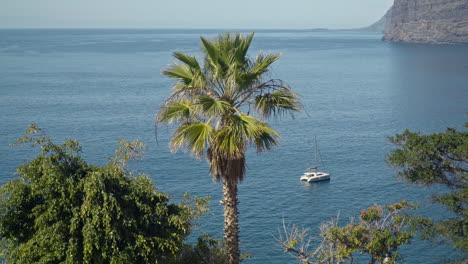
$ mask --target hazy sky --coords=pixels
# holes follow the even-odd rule
[[[0,0],[0,28],[130,28],[209,28],[226,29],[233,28],[252,29],[273,28],[280,29],[285,28],[296,29],[319,28],[350,28],[366,26],[374,22],[384,15],[394,0],[266,0],[117,0]]]

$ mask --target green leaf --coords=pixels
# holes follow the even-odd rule
[[[198,97],[197,98],[197,104],[198,104],[202,107],[203,113],[206,116],[217,116],[228,115],[234,113],[236,109],[233,108],[228,102],[221,100],[217,100],[211,97],[207,96],[200,96]]]
[[[282,88],[271,93],[267,93],[256,96],[255,101],[255,109],[262,117],[267,118],[271,116],[277,116],[289,111],[301,111],[298,103],[297,95],[289,89],[285,88]]]
[[[214,129],[207,123],[199,122],[193,123],[188,123],[177,128],[174,133],[175,134],[171,142],[172,149],[175,150],[185,147],[185,148],[193,153],[198,157],[201,157],[201,155],[206,148],[209,141],[213,133]]]
[[[179,101],[172,101],[167,104],[163,106],[158,114],[158,122],[166,122],[168,123],[184,121],[186,122],[195,116],[196,110],[193,104],[189,100],[183,99]]]

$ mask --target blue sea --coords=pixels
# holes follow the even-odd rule
[[[259,52],[282,52],[282,57],[273,67],[271,77],[286,80],[302,97],[304,113],[271,120],[271,124],[281,135],[281,146],[270,152],[258,154],[250,149],[247,156],[248,169],[246,179],[239,185],[241,248],[254,256],[244,263],[297,263],[280,249],[275,239],[283,221],[309,228],[317,236],[320,224],[339,214],[343,224],[362,210],[375,204],[393,203],[405,199],[411,202],[421,202],[421,214],[439,217],[444,211],[429,204],[430,194],[443,188],[415,186],[397,180],[394,171],[385,163],[385,157],[393,148],[386,138],[407,129],[429,133],[444,131],[447,126],[462,129],[468,117],[468,46],[390,43],[382,42],[380,34],[348,31],[256,31],[250,55],[254,56]],[[222,238],[223,216],[220,203],[222,186],[212,182],[206,162],[197,160],[184,152],[172,153],[167,148],[172,129],[162,126],[155,134],[155,115],[163,101],[171,92],[172,81],[162,76],[161,72],[173,59],[170,54],[176,50],[200,56],[200,36],[214,37],[223,30],[0,30],[0,154],[0,183],[16,178],[15,169],[28,159],[32,159],[38,151],[29,147],[11,147],[10,143],[22,136],[28,124],[35,122],[59,143],[69,137],[81,141],[84,157],[90,162],[101,165],[106,163],[116,148],[118,139],[140,140],[147,144],[144,159],[131,166],[151,176],[160,191],[167,192],[177,202],[186,191],[198,196],[211,196],[211,212],[201,220],[191,240],[203,231]],[[403,263],[437,263],[442,259],[457,256],[450,248],[415,239],[412,244],[402,248]],[[324,161],[321,169],[333,174],[331,181],[315,184],[300,183],[299,176],[313,163],[315,135]]]

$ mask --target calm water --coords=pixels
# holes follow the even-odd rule
[[[274,151],[258,155],[252,151],[248,153],[248,174],[239,191],[242,248],[252,253],[254,257],[244,263],[296,263],[276,246],[275,237],[283,220],[309,227],[318,233],[318,225],[338,213],[343,220],[376,203],[391,203],[406,199],[410,201],[423,201],[423,213],[436,215],[438,211],[425,203],[433,189],[410,186],[396,180],[394,174],[385,163],[385,156],[392,148],[385,138],[407,128],[427,133],[445,130],[448,126],[458,128],[467,120],[468,104],[468,46],[400,44],[382,42],[379,35],[359,32],[259,31],[253,41],[252,54],[262,51],[283,52],[282,57],[272,70],[272,77],[286,80],[301,94],[306,114],[271,121],[282,136],[282,145]],[[151,175],[159,189],[178,199],[185,192],[212,197],[212,214],[205,217],[199,230],[221,237],[222,231],[221,185],[212,183],[205,162],[196,160],[184,153],[170,153],[168,149],[169,129],[160,127],[157,144],[155,137],[154,117],[158,107],[170,92],[171,81],[160,75],[160,71],[172,60],[171,52],[175,50],[199,54],[199,36],[216,36],[217,31],[111,30],[2,30],[0,34],[0,150],[0,183],[15,178],[15,168],[36,153],[28,147],[10,147],[9,143],[20,137],[29,123],[36,122],[59,142],[68,137],[80,140],[86,160],[103,165],[113,153],[118,139],[141,140],[148,144],[145,158],[134,166]],[[445,247],[431,248],[430,244],[417,241],[403,249],[404,263],[436,263],[442,258],[453,256],[453,252]],[[332,181],[320,184],[302,184],[298,178],[313,160],[313,135],[317,135],[326,170],[332,173]]]

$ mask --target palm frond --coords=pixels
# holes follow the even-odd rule
[[[166,69],[162,71],[162,74],[167,76],[171,78],[177,79],[186,85],[187,85],[191,84],[194,80],[195,79],[195,75],[191,68],[187,65],[182,65],[177,63],[173,63]]]
[[[207,146],[214,131],[214,128],[209,125],[209,123],[199,122],[192,123],[187,123],[178,127],[174,132],[174,136],[170,143],[171,149],[174,151],[183,148],[190,152],[194,153],[197,158],[201,158],[202,155]]]
[[[278,145],[279,139],[279,134],[266,123],[261,121],[261,120],[256,118],[249,115],[239,115],[239,118],[242,120],[244,129],[244,135],[247,140],[252,144],[256,146],[258,152],[269,150],[274,146]]]
[[[239,127],[233,126],[225,126],[218,130],[217,130],[213,136],[212,144],[215,146],[216,154],[221,155],[227,159],[236,159],[243,155],[245,151],[245,143],[243,136]]]
[[[158,122],[163,123],[183,122],[187,122],[194,116],[196,111],[194,106],[188,99],[183,99],[178,101],[172,101],[161,107],[157,117]]]
[[[261,75],[267,72],[268,72],[269,68],[271,65],[273,63],[281,57],[281,56],[280,52],[276,54],[259,54],[256,59],[255,63],[253,66],[252,74],[257,75]]]
[[[180,63],[173,63],[166,68],[166,69],[162,71],[162,74],[175,79],[179,79],[179,84],[174,86],[175,89],[179,89],[181,87],[206,87],[206,81],[199,63],[195,56],[187,55],[180,52],[174,52],[173,56],[178,59]]]
[[[210,172],[216,181],[219,181],[221,177],[234,181],[242,181],[246,170],[245,159],[246,143],[244,130],[241,119],[236,115],[230,115],[227,124],[223,126],[214,133],[210,142],[210,146],[207,152],[207,156],[210,166]]]
[[[242,54],[240,54],[244,57],[248,56],[247,55],[248,50],[250,47],[252,41],[255,34],[255,32],[253,32],[247,36],[244,40],[241,46]]]
[[[225,126],[224,126],[214,134],[214,138],[213,142],[216,143],[218,153],[228,156],[235,159],[240,157],[240,153],[245,150],[246,144],[250,143],[256,146],[258,151],[270,150],[273,146],[278,145],[279,134],[266,123],[252,116],[244,114],[240,115],[232,115],[227,118]]]
[[[202,47],[206,55],[206,60],[208,68],[210,68],[215,78],[219,78],[226,79],[231,76],[232,77],[237,71],[245,71],[249,65],[249,59],[246,55],[253,37],[253,33],[246,37],[245,37],[240,34],[233,35],[229,33],[221,34],[215,41],[210,41],[202,37]]]
[[[279,145],[279,134],[273,129],[266,124],[264,122],[264,125],[259,128],[259,132],[253,143],[257,149],[257,152],[269,151],[270,150],[274,147],[278,145]]]
[[[219,60],[218,57],[218,53],[214,43],[213,43],[206,39],[202,37],[201,36],[202,46],[202,50],[204,51],[205,55],[205,65],[207,68],[207,70],[209,70],[215,75],[218,70],[219,66],[217,65]]]
[[[254,72],[250,71],[244,71],[246,72],[241,72],[236,75],[236,79],[237,91],[239,95],[243,94],[245,92],[250,90],[259,85],[256,85],[260,82],[263,76]]]
[[[222,100],[218,100],[213,98],[209,96],[201,96],[197,97],[197,104],[201,106],[201,109],[204,115],[211,116],[217,116],[224,115],[232,113],[234,113],[236,109],[235,109],[227,102]]]
[[[172,68],[169,68],[163,71],[163,74],[172,78],[180,80],[174,84],[173,89],[174,90],[170,97],[167,101],[172,101],[177,100],[181,98],[190,98],[199,94],[208,93],[212,92],[210,88],[207,84],[203,75],[200,71],[196,72],[191,71],[188,66],[172,65]]]
[[[174,57],[183,62],[187,65],[191,67],[193,69],[200,69],[200,66],[198,61],[195,56],[187,55],[180,52],[173,52],[173,57]]]
[[[266,119],[272,116],[278,116],[286,112],[291,111],[300,111],[301,109],[299,104],[298,95],[290,89],[286,88],[281,88],[277,90],[270,93],[264,93],[259,95],[255,97],[255,109],[259,115]]]

